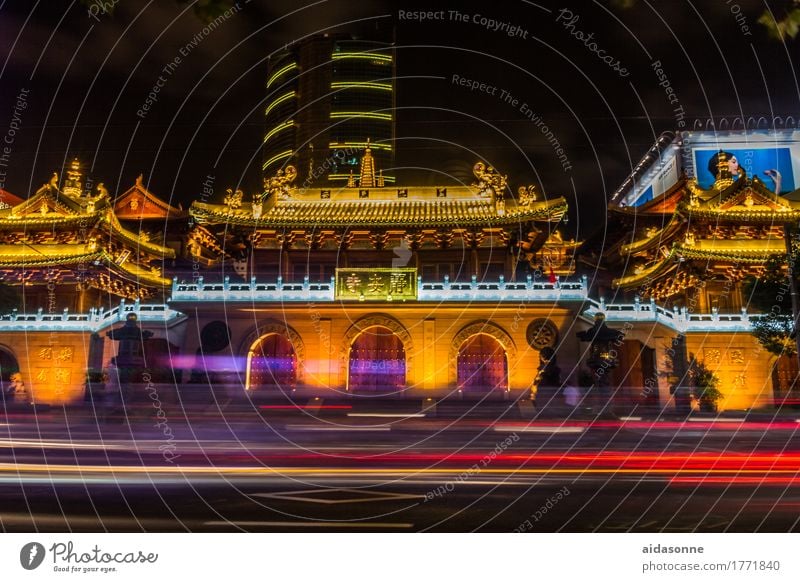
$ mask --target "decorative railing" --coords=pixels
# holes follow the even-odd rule
[[[587,277],[575,282],[562,282],[557,279],[555,283],[534,281],[530,275],[522,282],[506,281],[502,275],[495,281],[478,281],[474,275],[469,282],[455,282],[446,277],[440,282],[424,282],[418,276],[417,289],[417,301],[582,301],[586,299]],[[171,302],[206,302],[210,301],[229,302],[292,302],[296,301],[331,302],[335,300],[335,281],[332,277],[330,282],[313,283],[306,277],[302,283],[285,283],[280,276],[275,282],[258,282],[254,277],[249,282],[233,282],[227,277],[221,282],[208,283],[201,276],[195,282],[187,283],[173,280]]]
[[[757,314],[748,314],[744,308],[738,313],[720,313],[715,307],[710,314],[702,314],[692,313],[683,308],[676,307],[671,310],[657,305],[654,300],[643,303],[637,297],[633,303],[625,304],[606,304],[604,300],[596,301],[592,299],[588,299],[589,308],[584,311],[583,315],[588,318],[592,318],[598,313],[604,313],[607,322],[647,322],[660,323],[681,333],[692,332],[752,332],[751,320],[764,316]]]
[[[752,332],[752,321],[766,315],[748,314],[743,308],[740,313],[726,314],[715,309],[709,314],[690,313],[684,308],[665,309],[654,302],[610,303],[586,298],[586,278],[579,282],[533,282],[529,276],[525,282],[506,282],[501,278],[496,282],[459,282],[425,283],[418,281],[418,301],[582,301],[585,307],[581,314],[589,322],[597,313],[603,313],[609,323],[659,323],[680,333]],[[23,314],[16,311],[0,317],[0,332],[75,331],[96,332],[126,320],[129,313],[135,313],[139,322],[169,324],[188,317],[165,304],[144,304],[122,300],[118,306],[108,310],[91,308],[86,314],[75,314],[65,310],[59,313],[44,313],[43,308],[34,313]],[[173,283],[173,302],[254,301],[307,301],[332,302],[334,298],[333,283],[283,283],[279,280],[274,283],[230,283],[204,283],[201,278],[195,283]]]
[[[171,323],[186,317],[183,313],[172,309],[167,304],[141,304],[138,300],[128,304],[123,298],[118,306],[108,310],[101,308],[91,308],[88,313],[78,314],[69,312],[68,308],[58,313],[45,313],[41,307],[34,313],[19,313],[14,309],[11,314],[0,316],[0,332],[23,331],[33,332],[42,331],[85,331],[94,332],[99,331],[116,323],[125,321],[129,313],[135,313],[139,322]]]

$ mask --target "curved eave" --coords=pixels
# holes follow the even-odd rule
[[[664,227],[649,237],[620,246],[620,254],[624,255],[638,253],[665,244],[673,235],[679,231],[683,223],[676,214]]]
[[[147,270],[141,268],[132,263],[125,263],[121,264],[116,263],[112,257],[105,253],[102,253],[102,260],[110,270],[119,270],[126,274],[128,279],[137,284],[145,284],[152,287],[165,287],[172,284],[171,280],[155,274]]]
[[[529,221],[558,222],[561,220],[568,209],[568,205],[565,198],[561,197],[542,202],[534,203],[527,207],[517,207],[503,217],[498,217],[498,219],[510,219],[514,222]]]
[[[173,249],[152,243],[143,241],[134,233],[124,228],[113,213],[108,213],[102,218],[109,226],[112,232],[129,244],[133,245],[137,251],[144,251],[160,258],[175,258],[175,252]]]
[[[15,218],[10,218],[8,213],[4,216],[0,217],[0,230],[39,229],[39,228],[64,227],[75,227],[80,226],[82,222],[96,221],[99,216],[99,212],[89,214],[73,215],[60,215],[56,214],[35,216],[31,215]]]
[[[50,255],[44,254],[37,252],[27,251],[13,254],[0,253],[0,267],[31,268],[36,268],[69,265],[92,262],[101,259],[104,253],[101,251],[90,252],[58,253]]]
[[[708,261],[727,261],[739,263],[755,264],[762,263],[770,256],[776,254],[786,254],[782,244],[772,248],[753,250],[741,249],[743,250],[708,250],[698,249],[677,244],[673,252],[684,259]]]
[[[47,255],[36,253],[0,254],[0,268],[17,268],[27,269],[61,267],[72,265],[91,264],[100,261],[110,270],[119,273],[123,273],[123,277],[138,284],[144,284],[148,286],[161,287],[171,285],[171,280],[141,268],[132,263],[124,263],[120,264],[110,255],[104,251],[97,251],[93,252],[77,252],[73,254],[62,253]]]
[[[568,207],[565,198],[558,198],[549,201],[533,204],[520,210],[516,208],[504,215],[461,216],[444,219],[431,219],[412,217],[400,219],[389,217],[381,221],[380,217],[367,219],[356,216],[328,218],[323,217],[319,218],[267,216],[257,219],[244,212],[222,212],[210,206],[196,203],[191,206],[190,213],[198,223],[220,223],[240,226],[273,228],[277,227],[300,228],[326,226],[331,228],[360,226],[365,227],[442,227],[517,224],[521,222],[559,222],[566,212]]]
[[[677,264],[673,259],[674,251],[666,257],[637,274],[612,280],[612,286],[616,288],[628,288],[636,286],[640,286],[655,278],[668,273],[676,268]]]
[[[773,210],[749,210],[745,211],[693,208],[687,206],[683,210],[689,219],[719,222],[725,222],[755,224],[782,224],[788,222],[796,224],[800,219],[800,210],[775,211]]]

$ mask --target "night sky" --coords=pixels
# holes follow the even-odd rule
[[[210,33],[189,4],[168,0],[118,0],[111,15],[98,10],[90,18],[86,5],[64,1],[0,0],[0,38],[3,60],[0,99],[0,134],[17,121],[6,168],[5,190],[26,198],[76,154],[91,167],[91,175],[114,193],[125,191],[141,172],[155,194],[185,206],[198,196],[206,176],[213,175],[220,199],[226,187],[241,186],[248,194],[259,188],[266,58],[285,44],[315,33],[339,31],[370,38],[394,39],[397,49],[397,158],[399,182],[422,184],[470,182],[473,163],[481,158],[509,175],[509,185],[537,184],[547,197],[565,195],[571,206],[569,229],[585,236],[603,224],[605,203],[662,131],[693,128],[696,120],[800,115],[798,80],[799,39],[785,44],[770,38],[757,20],[765,9],[764,1],[706,2],[637,0],[631,8],[600,1],[390,2],[242,0],[228,19]],[[156,102],[143,117],[137,114],[164,69],[177,56],[181,61],[167,76]],[[545,124],[564,149],[568,168],[541,130]],[[440,11],[424,22],[411,13],[417,10]],[[14,109],[21,91],[27,95],[25,110]],[[475,91],[457,82],[461,79],[477,82]]]

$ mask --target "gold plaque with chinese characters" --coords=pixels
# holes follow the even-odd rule
[[[336,268],[336,299],[343,300],[370,301],[401,301],[417,299],[417,268]]]

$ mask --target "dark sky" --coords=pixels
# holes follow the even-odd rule
[[[92,175],[113,193],[126,190],[140,172],[160,197],[185,204],[198,197],[207,175],[214,175],[218,193],[239,183],[247,193],[259,188],[266,57],[284,44],[317,32],[348,31],[362,36],[393,36],[397,46],[397,154],[398,174],[411,183],[470,181],[472,164],[481,157],[508,175],[512,188],[535,182],[547,196],[565,195],[571,206],[572,228],[586,235],[603,222],[605,202],[662,131],[678,129],[674,108],[683,107],[688,130],[696,119],[795,115],[799,114],[798,63],[800,40],[784,44],[769,38],[757,19],[765,9],[764,1],[638,0],[629,10],[601,1],[391,2],[339,0],[306,1],[240,0],[240,9],[208,35],[189,5],[170,0],[118,0],[113,13],[90,18],[85,4],[55,0],[0,0],[0,43],[2,47],[0,134],[5,135],[13,119],[17,94],[26,89],[28,107],[18,115],[6,173],[5,189],[25,198],[75,154],[90,165]],[[143,120],[137,114],[164,69],[176,56],[181,58]],[[548,126],[563,148],[570,167],[566,170],[538,125],[525,118],[526,111]],[[453,82],[454,74],[498,89],[474,92]],[[421,22],[405,15],[417,10],[444,11],[443,18]],[[200,34],[202,39],[182,57],[179,51]],[[667,80],[659,79],[652,66],[659,60]],[[498,30],[490,30],[481,19],[498,21]],[[502,89],[513,95],[511,103],[501,100]],[[606,64],[595,51],[600,51],[616,63]],[[674,104],[660,83],[669,83]],[[593,34],[588,44],[575,36]]]

